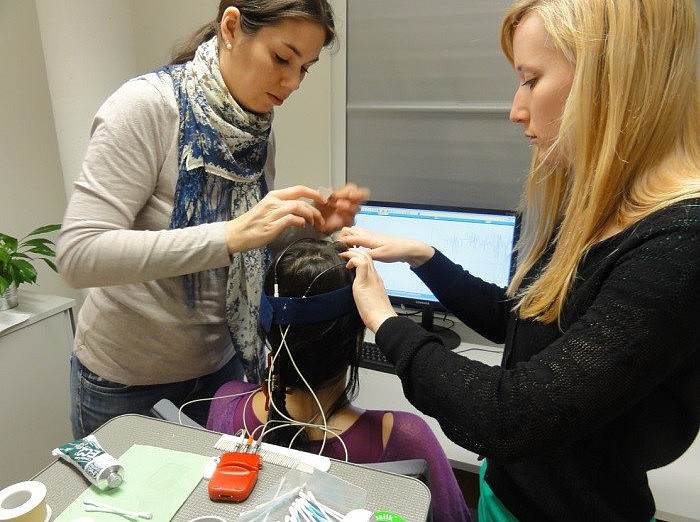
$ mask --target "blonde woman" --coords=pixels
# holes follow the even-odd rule
[[[390,360],[395,363],[407,398],[421,411],[438,419],[445,433],[457,443],[486,457],[481,469],[480,520],[653,520],[655,508],[646,473],[679,457],[696,438],[700,419],[700,338],[696,324],[700,313],[700,111],[698,96],[696,44],[697,19],[694,0],[519,0],[507,10],[501,29],[502,47],[519,81],[511,109],[511,121],[520,124],[533,147],[532,165],[522,200],[523,230],[517,250],[520,264],[508,289],[484,283],[425,243],[374,234],[354,227],[341,231],[343,242],[370,248],[348,252],[349,266],[358,268],[353,291],[361,316]],[[489,367],[446,350],[440,341],[407,318],[396,317],[371,261],[406,261],[460,320],[493,341],[505,343],[501,367]]]

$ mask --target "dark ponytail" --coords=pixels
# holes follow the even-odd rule
[[[285,341],[299,370],[314,391],[333,384],[348,377],[345,387],[326,413],[327,418],[348,405],[357,393],[359,358],[359,345],[364,335],[364,326],[357,310],[353,309],[350,313],[335,319],[309,324],[289,326]],[[344,244],[308,239],[293,244],[285,250],[277,261],[273,262],[266,276],[265,291],[271,296],[276,279],[280,296],[300,297],[304,295],[314,295],[331,291],[353,283],[354,273],[344,267],[345,263],[338,253],[347,249]],[[285,416],[290,417],[286,405],[286,391],[292,389],[307,390],[306,386],[292,363],[285,347],[280,345],[283,332],[288,328],[284,325],[274,325],[266,335],[273,352],[277,354],[273,368],[271,397],[275,407],[271,403],[268,414],[268,430],[280,425]],[[264,438],[265,442],[288,447],[294,438],[294,448],[305,450],[308,444],[308,438],[304,432],[296,436],[301,428],[297,426],[287,426],[268,432]],[[320,415],[313,423],[321,424]],[[294,419],[304,421],[309,419]]]

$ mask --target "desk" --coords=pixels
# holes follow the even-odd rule
[[[648,473],[649,483],[657,506],[656,519],[668,522],[685,522],[700,521],[700,435],[693,444],[679,459],[668,465]],[[360,368],[360,393],[354,404],[364,409],[389,409],[413,412],[423,417],[433,430],[454,468],[471,472],[478,473],[481,463],[477,459],[477,455],[457,445],[447,438],[436,420],[419,412],[404,396],[399,379],[396,375]],[[492,366],[499,365],[502,357],[502,349],[479,336],[456,320],[455,329],[461,336],[464,341],[455,351],[470,358]],[[371,342],[375,339],[370,331],[365,339]]]
[[[156,446],[174,450],[191,452],[206,456],[219,456],[222,452],[213,446],[222,434],[199,428],[183,426],[162,420],[134,414],[128,414],[112,419],[93,433],[106,451],[117,458],[134,444]],[[429,509],[430,494],[426,485],[415,478],[374,470],[358,465],[331,459],[330,473],[367,490],[366,508],[372,510],[389,510],[403,515],[407,521],[416,522],[425,520]],[[211,502],[208,497],[206,480],[201,481],[174,517],[173,522],[186,521],[202,515],[217,515],[231,521],[253,504],[287,472],[289,468],[265,462],[260,472],[258,482],[250,498],[241,504]],[[65,462],[55,461],[33,478],[47,485],[47,502],[53,510],[54,518],[73,502],[89,485],[80,473]]]

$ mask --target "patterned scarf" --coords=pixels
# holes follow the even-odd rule
[[[166,66],[158,70],[158,74],[172,76],[180,111],[179,170],[172,213],[169,227],[173,229],[232,219],[243,214],[257,204],[267,191],[263,170],[267,155],[267,146],[273,115],[272,111],[259,115],[244,111],[230,95],[219,69],[217,37],[198,46],[194,59],[183,64]],[[269,262],[269,250],[265,248],[231,255],[231,263],[227,271],[223,268],[183,276],[183,282],[189,306],[194,307],[201,279],[207,277],[223,283],[225,273],[227,278],[226,318],[233,345],[242,360],[246,378],[250,382],[259,382],[262,369],[264,348],[258,329],[258,312],[265,270]]]

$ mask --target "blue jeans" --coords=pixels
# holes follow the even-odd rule
[[[233,379],[243,380],[243,371],[240,359],[236,356],[219,370],[214,373],[186,381],[154,385],[126,385],[107,380],[92,372],[84,366],[75,355],[71,353],[70,360],[71,423],[74,439],[82,438],[91,433],[107,421],[122,414],[133,413],[152,416],[151,407],[161,399],[165,398],[170,400],[178,407],[189,400],[212,397],[221,385]],[[200,401],[182,408],[184,413],[202,426],[206,425],[210,401]]]

